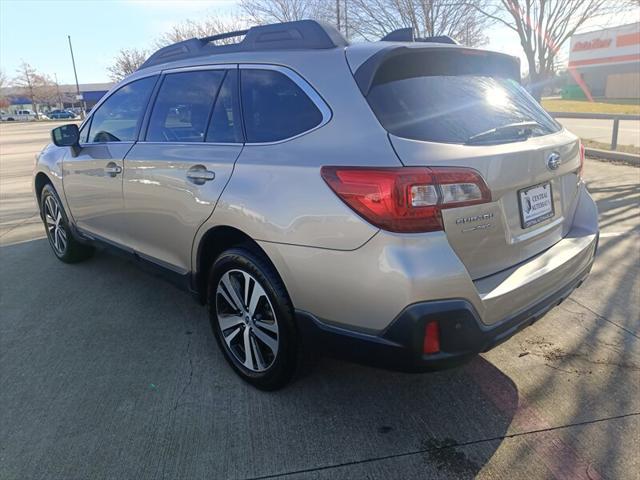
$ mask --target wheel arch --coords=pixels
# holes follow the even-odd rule
[[[48,175],[41,171],[35,175],[34,183],[34,187],[37,200],[39,207],[40,205],[42,191],[45,185],[49,184],[53,186],[53,182]]]
[[[193,284],[200,302],[205,304],[207,299],[207,281],[210,268],[218,256],[228,249],[236,247],[242,247],[262,257],[271,265],[278,276],[285,286],[286,290],[286,285],[275,265],[261,246],[247,234],[237,228],[226,225],[220,225],[211,228],[203,234],[197,246],[196,261]]]

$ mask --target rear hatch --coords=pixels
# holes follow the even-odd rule
[[[576,206],[581,162],[579,141],[560,127],[519,84],[519,63],[510,56],[471,49],[432,46],[423,48],[397,48],[375,55],[361,65],[355,73],[356,80],[376,116],[389,133],[390,141],[404,166],[471,167],[480,173],[491,191],[491,203],[442,210],[443,224],[449,242],[473,278],[478,279],[518,264],[552,246],[568,233]]]

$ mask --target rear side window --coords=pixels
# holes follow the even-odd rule
[[[323,118],[322,114],[316,105],[296,83],[287,76],[280,72],[272,70],[246,69],[241,71],[242,105],[247,141],[253,143],[272,142],[290,138],[312,129],[321,123]]]
[[[154,76],[141,79],[130,83],[124,86],[111,95],[95,112],[92,117],[88,141],[93,143],[102,142],[134,141],[150,95],[157,78]]]
[[[237,90],[238,81],[237,70],[229,70],[218,93],[206,136],[206,142],[225,143],[242,143],[242,128],[240,118]]]
[[[539,105],[518,82],[504,75],[501,71],[491,72],[490,60],[477,55],[464,58],[448,52],[441,60],[434,52],[427,58],[412,58],[413,62],[395,60],[389,65],[384,65],[376,75],[367,97],[370,106],[385,129],[396,136],[424,141],[465,144],[475,136],[489,143],[504,143],[514,140],[515,129],[502,130],[505,126],[525,123],[529,125],[531,136],[545,135],[559,131],[560,127]],[[485,135],[491,129],[500,129],[501,134]]]
[[[169,74],[165,76],[154,104],[147,131],[146,140],[157,142],[204,142],[205,134],[214,102],[225,75],[225,70],[202,70]]]

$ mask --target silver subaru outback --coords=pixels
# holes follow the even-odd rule
[[[207,305],[214,334],[229,364],[242,378],[261,389],[275,389],[287,384],[308,352],[323,352],[386,368],[420,372],[456,365],[499,344],[564,300],[589,274],[598,243],[597,209],[582,180],[584,151],[578,139],[555,122],[521,87],[519,60],[503,54],[464,47],[447,37],[414,40],[409,30],[396,31],[378,42],[350,45],[335,29],[312,20],[254,27],[246,31],[189,40],[160,49],[102,99],[82,125],[66,125],[52,130],[53,143],[40,153],[33,182],[52,251],[64,263],[88,259],[97,243],[114,247],[157,269]],[[219,41],[242,36],[238,43],[221,45]]]

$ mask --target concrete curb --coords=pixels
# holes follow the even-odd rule
[[[631,164],[635,166],[640,166],[640,155],[619,152],[599,149],[589,148],[585,148],[585,152],[586,156],[598,158],[607,160],[620,161]]]

